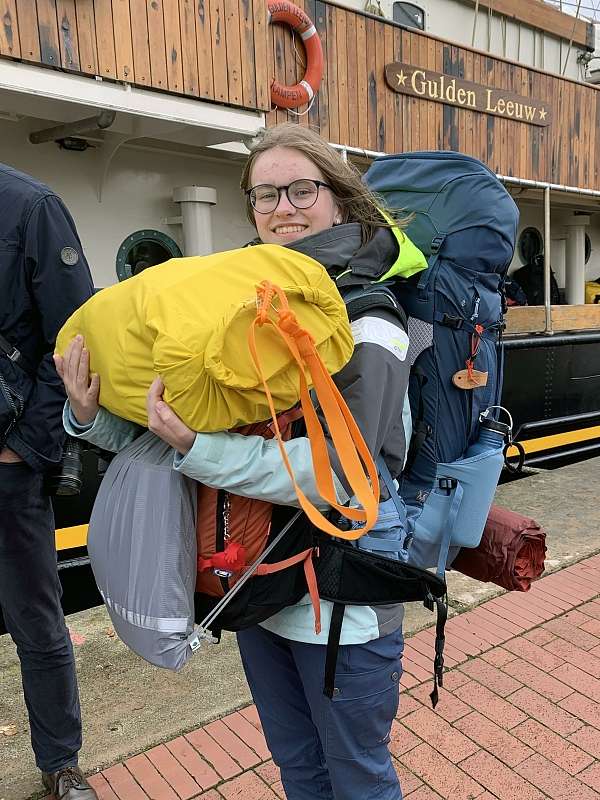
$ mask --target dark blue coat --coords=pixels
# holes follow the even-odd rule
[[[72,218],[60,198],[46,186],[33,178],[6,165],[0,164],[0,334],[21,352],[20,363],[23,369],[8,358],[0,347],[0,444],[9,447],[37,471],[46,471],[60,461],[64,436],[61,417],[65,396],[62,383],[55,370],[52,358],[57,333],[69,315],[93,294],[93,286],[90,271]],[[21,412],[14,422],[14,408]]]

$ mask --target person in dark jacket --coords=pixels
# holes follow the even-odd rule
[[[60,800],[97,800],[97,796],[77,767],[81,738],[81,719],[73,650],[60,602],[61,590],[57,572],[53,513],[50,498],[44,490],[44,477],[60,465],[63,446],[62,408],[65,398],[62,382],[55,370],[52,359],[56,335],[68,316],[93,294],[92,279],[73,220],[60,198],[41,182],[6,165],[0,164],[0,407],[0,602],[6,627],[15,642],[21,666],[24,695],[29,716],[32,745],[45,787]]]

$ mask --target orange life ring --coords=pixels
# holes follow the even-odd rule
[[[287,24],[302,38],[306,52],[307,65],[303,79],[297,84],[292,86],[282,85],[273,78],[271,85],[271,100],[273,104],[281,108],[296,108],[302,105],[309,103],[317,92],[323,75],[323,55],[321,43],[314,24],[305,12],[288,0],[268,0],[269,22],[278,22]]]

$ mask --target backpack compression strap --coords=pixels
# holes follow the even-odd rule
[[[379,480],[374,460],[346,403],[323,363],[310,333],[301,327],[295,315],[291,310],[283,289],[264,280],[257,289],[258,310],[248,335],[250,353],[263,385],[271,413],[276,437],[286,469],[291,479],[301,506],[309,519],[316,527],[333,536],[352,540],[369,531],[376,524],[379,502]],[[301,403],[311,450],[317,488],[324,501],[346,518],[364,524],[360,529],[340,530],[315,507],[302,491],[296,481],[281,435],[273,400],[259,357],[256,340],[256,328],[266,324],[271,325],[284,342],[298,366]],[[361,507],[353,508],[338,503],[332,475],[332,470],[325,437],[310,396],[307,379],[308,372],[346,478]],[[280,303],[277,308],[273,301],[277,298]],[[275,313],[275,320],[269,315]]]

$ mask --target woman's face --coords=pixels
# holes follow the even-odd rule
[[[275,210],[268,213],[259,213],[254,209],[255,226],[262,243],[283,245],[304,237],[327,229],[341,222],[341,213],[330,189],[320,186],[315,204],[309,208],[303,209],[295,208],[287,198],[285,191],[280,192],[279,202]],[[299,151],[286,147],[275,147],[259,155],[254,163],[251,174],[251,188],[267,183],[278,188],[302,179],[325,181],[323,174],[308,158]]]

